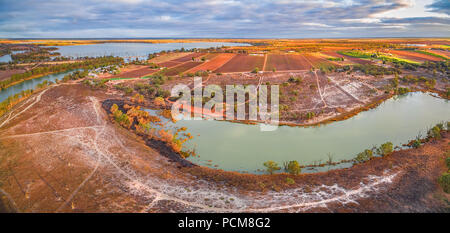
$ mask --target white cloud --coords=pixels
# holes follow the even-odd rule
[[[308,26],[319,27],[323,27],[327,28],[332,27],[332,26],[320,23],[315,23],[311,22],[313,23],[302,23],[303,25]]]

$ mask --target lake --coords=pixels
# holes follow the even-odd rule
[[[114,43],[92,44],[84,45],[62,46],[50,46],[58,48],[57,52],[61,53],[61,56],[72,57],[85,57],[113,56],[119,56],[125,58],[125,60],[144,59],[148,58],[148,54],[164,51],[179,49],[183,48],[187,49],[200,48],[206,48],[228,46],[250,46],[249,44],[224,42],[197,42],[193,43],[160,43],[156,44],[146,43]]]

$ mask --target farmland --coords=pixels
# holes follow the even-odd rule
[[[440,61],[443,60],[439,58],[434,56],[429,55],[416,52],[412,51],[396,50],[391,50],[388,52],[401,57],[419,62],[430,61]]]
[[[166,75],[171,76],[177,75],[197,66],[203,63],[199,62],[189,61],[182,64],[176,66],[167,70],[165,73]]]
[[[265,69],[265,71],[270,71],[274,70],[274,69],[279,71],[298,70],[309,70],[312,66],[308,61],[303,55],[296,55],[274,54],[270,54],[267,59],[267,63]]]
[[[427,53],[447,55],[450,51],[441,49],[450,43],[449,39],[312,39],[298,40],[240,39],[233,40],[254,45],[154,52],[147,59],[133,60],[82,70],[33,91],[20,93],[8,99],[6,113],[0,117],[0,197],[9,200],[15,211],[30,212],[347,212],[374,212],[443,211],[448,205],[441,199],[447,195],[439,185],[438,178],[445,170],[444,162],[449,146],[447,101],[450,96],[449,61]],[[171,119],[170,114],[176,98],[169,95],[176,85],[182,84],[192,88],[194,76],[202,76],[202,88],[212,84],[226,90],[226,86],[241,85],[259,88],[263,85],[279,87],[279,131],[259,133],[258,124],[265,121],[259,116],[251,121],[247,110],[243,120],[197,121],[185,122]],[[2,80],[9,79],[15,74],[25,73],[33,80],[32,74],[56,65],[46,61],[16,62],[1,64]],[[376,149],[388,140],[394,142],[394,149],[385,155],[375,155]],[[296,159],[301,170],[295,174],[283,169],[283,162]],[[270,173],[259,159],[276,162],[280,168]],[[50,40],[38,42],[45,45],[69,43],[65,41]],[[69,64],[83,62],[88,58],[65,58]],[[174,123],[177,131],[154,131]],[[18,41],[7,41],[4,46],[17,46]],[[73,41],[95,45],[102,41]],[[417,49],[408,44],[427,44]],[[361,159],[362,152],[375,154]],[[423,124],[426,131],[422,135],[418,130]],[[410,122],[417,114],[424,118]],[[183,136],[191,137],[184,144]],[[211,98],[204,96],[202,104]]]
[[[210,56],[206,59],[210,58],[212,59],[208,61],[189,70],[188,72],[194,73],[198,71],[215,71],[226,63],[230,61],[235,55],[236,54],[228,53],[225,53],[221,54],[212,54],[216,56]]]
[[[215,72],[219,73],[240,72],[247,72],[251,71],[256,68],[259,68],[259,70],[262,70],[264,63],[264,56],[260,56],[246,55],[239,54],[235,56],[221,67],[215,70]]]

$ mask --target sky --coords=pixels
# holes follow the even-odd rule
[[[191,1],[171,0],[165,1],[151,0],[0,0],[0,38],[131,38],[135,37],[150,38],[299,38],[398,37],[450,37],[450,0],[281,0],[197,0]]]

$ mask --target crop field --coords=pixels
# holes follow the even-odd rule
[[[203,64],[200,62],[196,62],[192,61],[190,62],[186,62],[182,64],[169,69],[165,72],[165,75],[172,76],[177,75],[197,66],[200,64]]]
[[[185,56],[172,60],[170,61],[177,62],[185,62],[192,61],[192,58],[195,58],[200,57],[206,54],[202,53],[192,53],[190,54],[189,54]]]
[[[169,61],[168,61],[161,63],[157,63],[159,66],[164,67],[170,68],[181,64],[181,62]]]
[[[150,67],[142,67],[144,68],[139,68],[134,70],[123,72],[119,74],[115,75],[109,78],[138,78],[146,76],[156,72],[157,70],[149,68]]]
[[[369,60],[358,58],[346,55],[342,55],[340,56],[344,58],[344,59],[356,64],[362,64],[360,65],[369,64],[373,64],[373,62]],[[338,54],[337,52],[336,54]]]
[[[149,60],[149,62],[154,63],[161,63],[176,59],[180,58],[189,54],[191,53],[185,53],[179,52],[177,53],[166,53],[155,57]]]
[[[269,54],[267,60],[265,71],[271,71],[274,69],[278,71],[297,70],[307,70],[311,68],[311,66],[304,56],[300,55],[296,55],[274,54]]]
[[[432,61],[438,61],[443,60],[437,57],[425,54],[415,52],[411,51],[392,50],[389,51],[389,53],[396,55],[397,55],[406,59],[407,59],[419,62]]]
[[[324,58],[315,54],[306,54],[304,55],[303,55],[308,62],[309,63],[313,66],[317,68],[322,65],[332,65],[332,63]]]
[[[264,57],[262,56],[256,56],[238,54],[229,61],[221,67],[214,71],[217,73],[238,72],[246,72],[251,71],[256,67],[262,70],[264,61]]]
[[[208,53],[200,58],[204,59],[203,58],[206,60],[210,60],[220,55],[219,53]]]
[[[445,58],[450,59],[450,53],[449,51],[441,50],[434,49],[430,51],[433,53],[444,57],[447,57]]]
[[[219,68],[225,64],[232,59],[235,55],[236,54],[228,53],[225,53],[221,54],[214,54],[215,56],[210,60],[204,63],[189,70],[188,72],[194,73],[198,71],[213,71]],[[208,57],[208,54],[207,56],[204,57]]]

